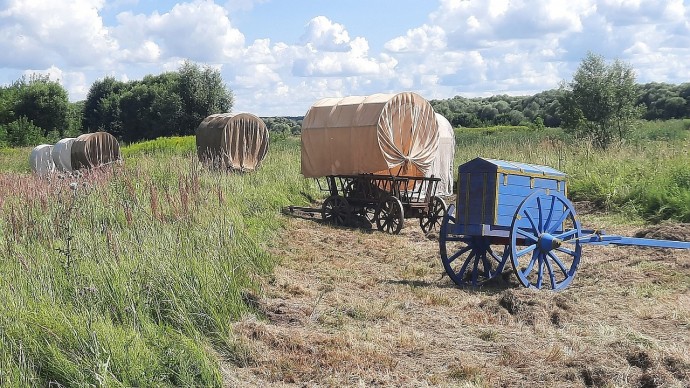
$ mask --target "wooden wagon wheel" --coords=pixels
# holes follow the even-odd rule
[[[510,233],[510,241],[512,264],[519,281],[526,287],[535,288],[549,288],[555,290],[563,289],[571,283],[577,270],[581,256],[581,245],[579,239],[581,232],[580,224],[576,217],[575,210],[570,201],[562,194],[558,192],[547,194],[536,192],[525,198],[517,210],[512,222]]]
[[[404,223],[404,213],[402,203],[396,197],[390,196],[382,201],[376,211],[375,220],[378,230],[393,234],[398,234],[402,228]]]
[[[348,202],[344,197],[337,195],[332,195],[325,200],[322,207],[322,218],[324,222],[340,226],[345,225],[348,223],[351,217],[352,209]]]
[[[507,261],[509,253],[509,246],[503,246],[503,255],[498,255],[492,248],[492,242],[490,237],[458,235],[453,233],[455,222],[454,214],[455,206],[450,204],[441,224],[439,234],[439,244],[442,263],[446,272],[454,283],[460,286],[469,286],[476,287],[481,285],[501,274]],[[495,248],[501,244],[493,244]]]
[[[427,210],[419,219],[420,226],[423,232],[427,233],[438,230],[440,227],[444,217],[447,208],[445,202],[441,198],[437,196],[433,196],[430,201]]]

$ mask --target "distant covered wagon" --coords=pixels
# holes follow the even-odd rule
[[[396,94],[376,94],[369,96],[356,96],[341,98],[328,98],[317,101],[304,116],[302,128],[301,172],[306,177],[325,178],[325,187],[319,183],[322,190],[327,191],[330,195],[323,203],[322,216],[325,221],[340,225],[348,224],[354,217],[365,217],[377,226],[379,230],[394,234],[400,233],[405,217],[419,218],[420,226],[425,233],[438,227],[445,212],[445,202],[434,194],[440,178],[427,176],[435,159],[439,141],[438,125],[433,108],[423,97],[409,91]]]
[[[95,168],[111,164],[120,160],[120,150],[118,141],[114,136],[106,132],[97,132],[80,135],[71,144],[71,167],[73,170]]]
[[[55,167],[51,155],[51,153],[53,146],[48,144],[42,144],[35,147],[30,154],[29,160],[31,168],[33,172],[39,175],[44,176],[48,175],[54,171]]]
[[[196,141],[198,157],[203,163],[243,172],[256,170],[268,152],[269,140],[268,130],[262,119],[250,113],[244,113],[236,114],[224,113],[210,115],[200,123],[196,131]]]
[[[51,153],[52,159],[56,167],[60,171],[69,172],[73,171],[71,157],[72,145],[76,138],[63,138],[56,143],[53,147]]]

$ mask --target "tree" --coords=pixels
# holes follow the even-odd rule
[[[51,81],[47,75],[32,75],[27,82],[23,79],[19,81],[19,88],[16,102],[14,108],[14,114],[15,118],[25,117],[35,125],[43,130],[43,136],[45,136],[50,132],[64,133],[67,127],[67,120],[69,108],[68,94],[64,87],[59,83],[55,81]]]
[[[634,71],[631,66],[617,60],[611,65],[606,64],[603,57],[588,52],[587,57],[583,60],[575,73],[571,82],[561,86],[563,93],[560,99],[562,122],[563,128],[579,137],[590,138],[594,145],[600,148],[606,148],[613,142],[616,137],[621,140],[628,134],[634,120],[640,116],[641,111],[636,105],[637,96]]]
[[[88,132],[105,131],[110,133],[117,137],[122,137],[122,123],[120,117],[120,99],[122,94],[132,87],[129,84],[119,81],[112,77],[107,77],[102,80],[95,81],[90,88],[83,109],[83,119],[84,129]]]
[[[179,94],[181,98],[183,109],[182,116],[180,119],[180,134],[184,135],[193,134],[201,121],[211,114],[217,113],[230,112],[233,105],[233,95],[231,91],[225,84],[219,71],[210,67],[204,67],[203,69],[198,65],[187,61],[182,65],[178,71],[180,77],[179,86]]]

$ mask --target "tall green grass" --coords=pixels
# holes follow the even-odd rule
[[[650,222],[657,222],[664,219],[673,219],[690,222],[690,187],[686,186],[685,178],[690,172],[690,141],[687,135],[690,128],[690,119],[659,122],[638,122],[629,139],[606,150],[595,149],[587,142],[571,138],[558,129],[548,129],[537,131],[526,128],[512,128],[508,130],[456,129],[456,166],[479,156],[547,165],[558,169],[568,174],[569,197],[574,201],[589,201],[604,211],[615,212],[631,218],[640,217]]]
[[[87,173],[82,177],[68,177],[45,180],[22,174],[6,173],[0,175],[0,386],[27,386],[57,384],[65,386],[103,385],[110,386],[221,386],[218,357],[239,358],[229,324],[247,311],[246,294],[257,291],[256,277],[269,273],[278,261],[266,252],[281,226],[280,208],[288,204],[306,204],[305,194],[316,195],[312,183],[299,175],[299,148],[293,144],[274,144],[262,167],[253,174],[236,174],[203,169],[183,145],[170,152],[140,152],[141,146],[134,145],[124,149],[125,164],[111,171]],[[149,144],[146,149],[158,149],[161,144]]]

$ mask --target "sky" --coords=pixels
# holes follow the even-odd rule
[[[301,116],[320,98],[413,91],[428,99],[499,95],[529,95],[558,87],[569,80],[588,51],[602,56],[608,61],[621,60],[635,68],[638,82],[666,82],[674,84],[690,82],[690,0],[225,0],[154,1],[150,0],[0,0],[0,85],[6,85],[34,73],[46,74],[66,87],[71,101],[84,100],[93,82],[110,76],[123,81],[141,80],[145,75],[177,70],[185,60],[217,69],[235,96],[233,113],[247,112],[262,116]]]

